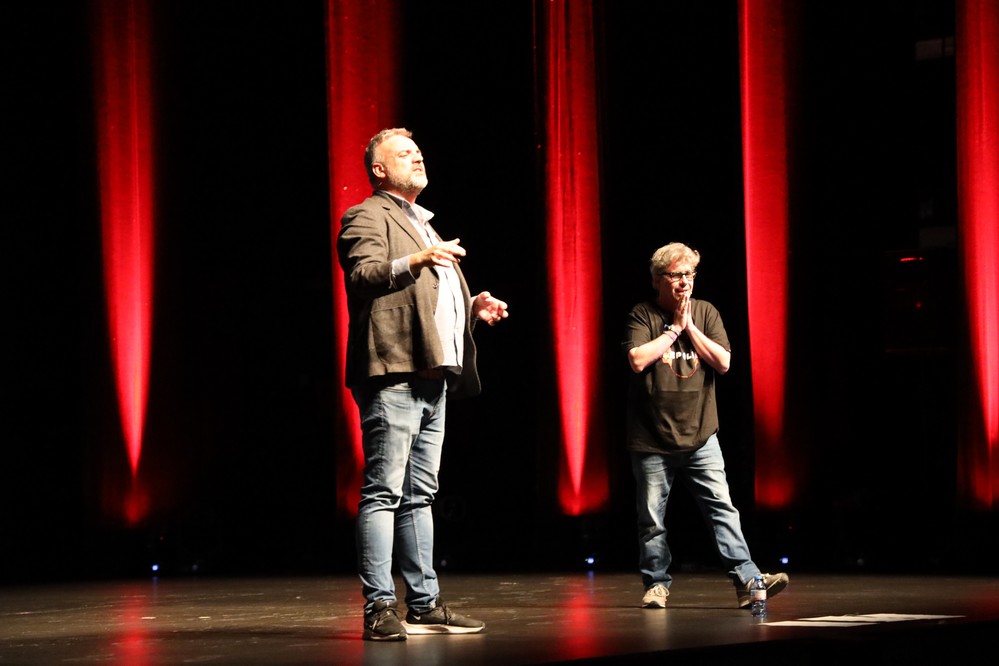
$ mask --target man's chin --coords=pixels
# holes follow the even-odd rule
[[[420,194],[427,185],[427,181],[425,179],[421,182],[411,181],[406,183],[405,187],[400,187],[399,190],[405,196],[415,196]]]

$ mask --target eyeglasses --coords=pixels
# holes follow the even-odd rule
[[[670,281],[675,282],[679,281],[681,278],[685,278],[689,280],[693,280],[696,276],[696,271],[688,271],[684,272],[664,272],[659,274],[659,275],[667,277]]]

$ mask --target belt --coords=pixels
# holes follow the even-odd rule
[[[439,367],[437,368],[425,369],[417,370],[414,374],[422,379],[433,380],[445,380],[445,370]]]

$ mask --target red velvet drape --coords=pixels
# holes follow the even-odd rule
[[[599,401],[602,362],[601,347],[602,286],[600,228],[600,195],[593,9],[591,0],[551,0],[536,3],[536,11],[542,122],[544,133],[542,161],[545,166],[545,201],[549,297],[551,312],[563,459],[559,474],[559,504],[565,515],[578,515],[596,510],[607,504],[609,494],[605,452],[605,433]]]
[[[116,498],[125,495],[124,506],[108,507],[109,512],[121,512],[128,521],[137,522],[146,511],[147,502],[136,483],[142,450],[149,382],[153,297],[154,205],[153,161],[152,88],[150,83],[149,10],[146,0],[104,0],[94,6],[95,94],[101,218],[105,286],[112,363],[132,485],[128,491],[104,489]],[[120,504],[120,499],[106,500],[106,504]]]
[[[755,488],[757,505],[775,509],[789,506],[797,491],[785,448],[785,404],[787,356],[788,268],[788,150],[787,99],[789,94],[788,67],[788,36],[792,26],[788,20],[784,0],[740,0],[739,9],[743,165],[749,332],[756,458],[770,461],[767,465],[756,465]]]
[[[991,0],[958,0],[955,37],[957,113],[958,195],[960,251],[963,260],[969,330],[970,396],[966,401],[968,429],[960,444],[959,487],[965,499],[977,508],[994,508],[999,501],[999,5]]]
[[[336,396],[337,507],[346,516],[356,516],[363,463],[358,412],[349,391],[344,387],[344,378],[348,321],[343,274],[336,259],[335,240],[340,227],[340,217],[347,208],[361,201],[371,193],[363,162],[364,150],[370,137],[383,128],[398,126],[398,76],[400,65],[398,47],[401,37],[398,3],[394,0],[371,3],[364,0],[327,0],[326,11],[331,232],[333,247],[333,294]]]

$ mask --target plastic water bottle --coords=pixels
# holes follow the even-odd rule
[[[765,618],[767,615],[767,590],[762,575],[756,575],[752,583],[750,590],[751,611],[753,616],[759,618]]]

